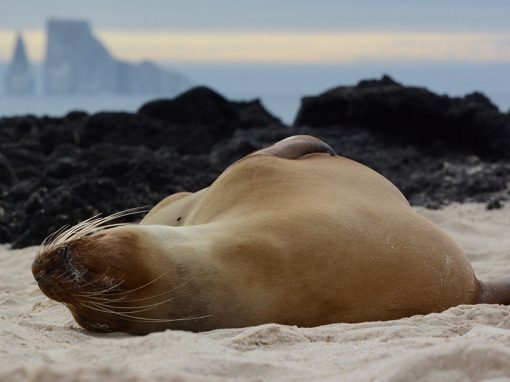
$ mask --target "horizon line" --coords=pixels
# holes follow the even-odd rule
[[[145,60],[184,63],[249,63],[272,64],[346,64],[372,60],[383,61],[394,60],[457,61],[476,63],[510,62],[510,37],[504,33],[493,33],[451,32],[447,33],[417,32],[376,32],[372,31],[318,32],[255,32],[241,31],[235,32],[200,31],[99,29],[92,31],[93,36],[99,40],[115,58],[130,61],[141,61]],[[0,61],[10,61],[17,32],[22,34],[29,59],[35,63],[44,61],[46,41],[45,29],[30,29],[24,31],[0,30]]]

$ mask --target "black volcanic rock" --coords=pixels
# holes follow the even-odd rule
[[[221,95],[206,87],[197,87],[183,93],[174,99],[160,99],[148,102],[141,107],[138,112],[139,118],[151,119],[168,126],[165,132],[166,138],[162,137],[157,142],[167,142],[170,138],[174,145],[180,152],[193,153],[202,152],[212,146],[215,142],[232,135],[236,127],[236,122],[239,117],[235,107]]]
[[[363,80],[357,86],[338,87],[314,97],[304,97],[294,125],[321,126],[338,126],[353,125],[368,128],[384,140],[404,144],[411,144],[429,147],[435,143],[441,145],[446,149],[453,149],[473,153],[480,156],[489,158],[510,157],[510,117],[502,113],[481,93],[474,93],[461,98],[451,98],[435,94],[423,88],[403,86],[386,76],[379,80]]]
[[[165,121],[172,124],[186,124],[195,125],[199,124],[220,126],[231,125],[231,122],[237,119],[238,115],[234,106],[222,96],[211,89],[201,86],[189,90],[172,99],[160,99],[148,102],[139,109],[138,113],[147,117]],[[228,127],[234,130],[234,125]]]
[[[216,92],[206,87],[197,87],[183,93],[174,99],[160,99],[148,102],[141,107],[138,112],[138,118],[146,118],[146,123],[137,123],[146,129],[155,124],[165,124],[164,136],[154,136],[153,141],[158,145],[168,143],[183,153],[209,152],[215,143],[232,136],[236,129],[256,127],[261,128],[271,126],[282,126],[281,121],[270,114],[262,105],[259,100],[243,102],[231,102]],[[111,120],[108,124],[109,128],[118,123]],[[124,129],[120,129],[119,134],[124,137]]]
[[[17,189],[13,189],[2,202],[9,204],[19,204],[21,208],[16,208],[11,219],[14,224],[14,230],[20,234],[10,238],[17,247],[38,243],[51,232],[64,225],[69,225],[101,212],[106,214],[132,207],[153,205],[168,194],[185,190],[195,190],[205,187],[213,180],[208,160],[199,156],[183,157],[170,147],[153,150],[143,147],[121,146],[104,143],[86,149],[70,148],[62,151],[62,155],[54,153],[48,160],[40,177],[22,185]]]
[[[11,185],[15,182],[16,178],[14,171],[7,158],[1,154],[0,155],[0,191],[3,184],[8,186]]]
[[[172,145],[171,133],[165,135],[165,129],[161,124],[142,115],[122,112],[99,112],[87,118],[77,131],[78,146],[87,148],[100,143],[109,143],[121,145],[127,145],[153,147],[168,144]]]
[[[188,108],[190,114],[173,121],[151,118],[143,114],[105,112],[89,115],[83,112],[71,112],[62,118],[38,117],[30,116],[0,119],[0,209],[2,213],[0,224],[0,241],[8,241],[20,246],[40,243],[43,238],[62,225],[75,223],[99,212],[110,213],[127,208],[153,204],[171,193],[184,190],[197,190],[210,184],[219,173],[219,167],[213,165],[209,155],[215,145],[230,138],[236,128],[278,122],[257,102],[231,102],[209,90],[203,88],[177,98],[181,108]],[[191,112],[195,109],[207,110],[198,118]]]
[[[65,115],[65,119],[72,122],[74,121],[78,121],[85,120],[87,117],[88,119],[88,113],[84,111],[78,110],[74,110]]]
[[[159,99],[148,102],[139,109],[138,114],[154,119],[178,125],[201,125],[214,126],[219,128],[229,135],[237,128],[248,127],[264,127],[272,125],[282,125],[281,121],[269,113],[258,100],[238,102],[230,102],[218,93],[207,87],[200,86],[191,89],[172,99]]]
[[[99,212],[107,214],[134,207],[151,206],[171,193],[185,190],[195,191],[209,185],[226,167],[245,155],[291,135],[310,134],[324,140],[340,154],[365,164],[387,177],[405,194],[412,204],[436,208],[451,202],[486,202],[488,208],[497,208],[510,199],[510,160],[503,155],[482,156],[477,154],[488,147],[483,139],[501,115],[488,99],[478,92],[460,99],[438,96],[421,89],[403,87],[387,77],[382,80],[362,81],[357,87],[341,88],[341,98],[353,108],[345,109],[339,122],[316,123],[326,115],[336,118],[332,102],[323,114],[309,113],[307,119],[316,121],[314,126],[282,126],[279,120],[270,115],[258,101],[231,102],[207,88],[198,88],[174,99],[147,103],[137,114],[104,112],[90,115],[83,112],[72,112],[61,118],[27,116],[0,119],[0,242],[10,242],[17,247],[40,243],[43,238],[63,225],[72,225]],[[446,132],[438,138],[415,141],[411,138],[438,128],[436,124],[429,128],[423,123],[408,123],[420,120],[420,115],[429,122],[434,114],[440,122],[446,118],[455,126],[454,134],[481,135],[480,146],[465,144],[466,140],[446,140]],[[408,103],[417,115],[402,113],[402,105]],[[384,99],[385,90],[394,95]],[[461,125],[467,125],[471,130],[463,131]],[[447,118],[441,107],[448,109]]]
[[[238,119],[237,124],[238,128],[257,127],[269,127],[282,126],[283,124],[280,119],[277,118],[268,112],[262,104],[259,99],[250,101],[231,102],[236,109],[238,114]]]

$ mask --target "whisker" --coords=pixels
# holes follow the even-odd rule
[[[49,235],[43,240],[42,245],[48,244],[62,231],[64,230],[69,226],[65,225],[61,227],[54,232]]]
[[[127,314],[122,313],[113,311],[106,309],[101,309],[97,307],[90,306],[86,304],[80,303],[83,306],[96,311],[113,314],[140,322],[145,322],[162,323],[167,322],[186,321],[198,319],[208,318],[212,316],[212,315],[195,316],[173,319],[147,318],[134,316]]]
[[[103,294],[118,287],[123,283],[125,282],[124,278],[122,278],[126,275],[124,273],[121,280],[107,288],[103,290],[95,292],[87,292],[81,291],[83,292],[78,292],[78,294],[86,296],[91,297]],[[103,276],[107,273],[106,272],[101,276],[98,276],[95,280],[96,282],[98,278]]]
[[[167,291],[154,295],[147,297],[135,299],[124,300],[124,302],[130,302],[143,301],[155,298],[164,295],[168,294],[183,287],[192,281],[197,277],[200,275],[198,274],[197,274],[192,277],[186,281],[175,287]]]
[[[167,274],[168,274],[168,270],[167,272],[165,272],[156,278],[149,282],[141,286],[127,291],[114,293],[110,293],[108,294],[109,296],[120,295],[126,295],[134,292],[144,288],[152,284],[160,279]]]
[[[175,287],[167,291],[146,297],[142,298],[128,299],[127,300],[128,294],[121,295],[121,297],[117,298],[108,298],[114,294],[104,294],[100,296],[98,292],[82,292],[74,293],[74,297],[75,296],[79,298],[84,298],[88,300],[92,303],[96,303],[101,305],[107,307],[122,309],[128,309],[143,308],[151,306],[158,305],[171,300],[172,298],[168,299],[163,302],[157,302],[154,304],[142,306],[129,306],[111,305],[117,302],[130,303],[149,300],[152,299],[169,294],[170,293],[181,288],[199,276],[198,274],[192,277],[186,281]],[[116,286],[120,285],[122,283],[120,281]],[[106,291],[100,291],[105,293]]]
[[[81,294],[76,294],[74,295],[80,298],[85,298],[91,302],[95,302],[112,303],[123,301],[127,301],[124,299],[128,296],[123,296],[119,298],[111,299],[110,300],[107,296],[103,297],[100,297],[92,295],[87,295],[83,293]]]
[[[129,223],[106,224],[110,222],[110,221],[131,215],[146,212],[148,211],[148,206],[142,206],[120,211],[101,218],[101,214],[97,214],[71,227],[65,226],[62,227],[44,239],[39,250],[39,254],[46,251],[51,251],[55,249],[59,246],[73,241],[99,231],[111,228],[131,224]]]
[[[109,305],[108,304],[96,303],[94,305],[102,308],[109,309],[114,309],[112,310],[118,309],[127,310],[131,309],[133,311],[122,311],[122,313],[138,313],[150,310],[167,302],[174,300],[174,297],[173,297],[157,303],[143,306],[124,306],[126,307]]]
[[[54,232],[46,237],[41,244],[40,248],[39,249],[38,254],[42,252],[43,249],[49,247],[57,235],[58,235],[64,230],[68,228],[68,226],[66,225],[64,225]]]
[[[71,276],[71,271],[69,270],[61,272],[58,276],[53,277],[53,280],[64,282],[66,280]]]

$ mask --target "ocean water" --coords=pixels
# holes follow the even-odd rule
[[[288,123],[292,123],[299,107],[302,96],[318,94],[335,86],[355,84],[361,79],[379,77],[383,74],[389,74],[396,80],[407,85],[423,86],[438,93],[459,96],[476,90],[484,93],[503,111],[510,111],[510,65],[502,63],[479,64],[452,62],[443,63],[433,62],[412,62],[410,63],[376,63],[328,65],[220,64],[198,64],[194,63],[164,64],[179,71],[189,77],[194,84],[210,86],[228,98],[238,100],[246,100],[260,98],[269,111]],[[25,97],[17,97],[0,94],[0,116],[9,116],[27,114],[59,116],[73,110],[83,110],[88,112],[107,111],[124,111],[135,112],[143,103],[155,98],[165,98],[162,94],[126,95],[114,95],[110,94],[51,96],[39,94]],[[5,65],[0,65],[0,79],[5,71]]]
[[[9,96],[5,95],[0,95],[0,116],[11,116],[28,114],[58,116],[64,115],[71,110],[80,110],[89,112],[106,111],[127,111],[134,112],[145,102],[155,97],[155,95],[113,95],[109,94],[89,95],[62,95],[54,96],[40,94],[25,96]]]

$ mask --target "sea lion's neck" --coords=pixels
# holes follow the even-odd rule
[[[207,225],[193,226],[178,226],[156,225],[138,225],[139,229],[142,230],[151,242],[151,247],[157,247],[159,254],[162,258],[157,261],[169,260],[172,264],[183,261],[188,262],[195,257],[202,257],[207,256],[210,252],[210,244],[214,236],[215,228],[212,223]]]
[[[224,295],[228,299],[228,294],[219,270],[211,256],[213,242],[218,234],[214,224],[186,226],[143,225],[137,226],[143,233],[144,240],[151,240],[147,252],[147,261],[150,267],[154,278],[162,276],[158,284],[163,285],[166,290],[171,291],[168,296],[173,298],[165,307],[167,317],[179,319],[186,317],[201,317],[196,319],[177,321],[167,324],[165,328],[189,330],[195,331],[208,330],[216,325],[215,320],[217,306],[211,306],[211,301],[218,301],[218,295]],[[215,298],[211,298],[214,294]]]

